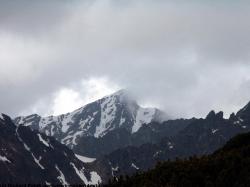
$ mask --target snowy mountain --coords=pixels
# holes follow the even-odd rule
[[[225,119],[222,112],[215,113],[213,110],[203,119],[184,119],[168,120],[161,123],[163,113],[156,109],[141,108],[125,91],[120,91],[111,95],[89,104],[71,113],[63,115],[43,118],[37,115],[32,115],[25,117],[19,117],[14,120],[19,129],[30,129],[24,126],[27,126],[54,137],[72,149],[76,155],[76,157],[84,162],[86,168],[94,168],[95,174],[99,173],[102,182],[107,183],[110,178],[121,175],[130,175],[139,171],[144,171],[154,167],[157,162],[178,157],[183,158],[195,155],[200,155],[209,154],[221,147],[232,137],[240,133],[249,132],[250,126],[250,102],[245,107],[235,114],[233,113],[229,119]],[[6,158],[10,161],[9,157],[2,155],[1,159],[6,162]],[[91,157],[96,159],[87,158],[79,155]]]
[[[94,171],[90,169],[81,157],[75,155],[70,149],[58,142],[53,138],[37,132],[38,131],[32,131],[30,128],[21,126],[16,126],[9,117],[1,113],[0,115],[0,184],[35,184],[52,185],[89,184],[89,185],[101,183],[101,177]]]
[[[132,134],[135,133],[145,124],[156,121],[160,121],[165,118],[165,114],[159,110],[155,108],[146,108],[140,107],[134,99],[124,90],[120,90],[120,91],[89,104],[70,113],[65,114],[57,116],[42,117],[36,114],[28,116],[22,117],[18,117],[14,120],[17,125],[21,125],[27,126],[40,132],[44,133],[49,136],[53,136],[62,143],[72,148],[76,145],[81,137],[91,137],[100,138],[108,133],[117,129],[125,129]]]
[[[250,103],[249,103],[235,114],[231,114],[230,119],[225,119],[222,112],[215,113],[214,111],[209,112],[209,113],[205,119],[197,119],[193,118],[190,120],[185,120],[187,124],[173,136],[170,136],[165,133],[165,137],[161,137],[158,142],[146,143],[140,146],[128,146],[121,149],[118,149],[96,160],[96,168],[101,169],[96,171],[101,173],[108,172],[110,176],[102,179],[107,181],[111,176],[130,175],[140,171],[146,171],[151,168],[155,167],[156,163],[160,161],[173,160],[177,158],[187,158],[194,155],[200,156],[210,154],[225,145],[228,140],[234,136],[241,133],[245,133],[250,131]],[[169,121],[163,123],[167,128],[169,125]],[[172,122],[178,122],[180,124],[177,119]]]

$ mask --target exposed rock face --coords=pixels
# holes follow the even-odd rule
[[[37,132],[38,131],[32,131],[30,128],[22,126],[17,127],[8,116],[1,114],[0,119],[0,184],[7,184],[59,184],[63,185],[68,184],[95,184],[102,181],[96,172],[89,170],[85,164],[76,158],[74,153],[64,145],[58,142],[53,138]]]
[[[82,142],[98,142],[98,139],[103,137],[113,131],[122,131],[125,133],[129,133],[129,136],[139,131],[143,125],[156,121],[161,121],[165,118],[165,114],[156,108],[143,108],[138,105],[135,100],[131,99],[131,96],[126,91],[122,90],[111,95],[98,100],[70,113],[58,116],[42,117],[36,114],[24,117],[18,117],[14,120],[17,125],[27,126],[33,129],[46,134],[46,135],[55,137],[57,140],[80,153],[86,152],[86,147],[83,147]],[[102,152],[107,153],[107,151],[100,149],[100,153],[96,150],[94,154],[87,155],[92,157],[98,155]],[[129,146],[129,141],[124,144]]]
[[[212,110],[205,119],[192,119],[179,131],[173,136],[169,136],[161,137],[159,141],[144,144],[138,147],[134,146],[129,146],[125,148],[117,150],[101,158],[94,162],[95,166],[100,173],[106,173],[106,176],[103,176],[104,181],[113,176],[126,175],[130,175],[140,171],[145,171],[151,168],[153,168],[158,161],[163,161],[169,159],[174,159],[177,157],[182,158],[197,155],[205,155],[213,152],[224,145],[232,137],[240,133],[249,132],[250,126],[250,109],[249,104],[235,115],[233,113],[229,119],[223,119],[223,112],[216,113]]]
[[[250,128],[250,104],[248,104],[236,114],[231,114],[229,119],[225,119],[222,112],[211,111],[205,119],[188,119],[170,120],[163,122],[161,121],[163,113],[156,109],[142,109],[134,100],[130,99],[124,91],[120,91],[90,104],[71,113],[55,117],[42,118],[37,115],[33,115],[26,117],[20,117],[15,119],[16,125],[27,126],[54,137],[71,148],[77,154],[97,158],[95,162],[88,165],[100,174],[104,183],[108,181],[111,177],[126,174],[130,175],[138,171],[144,171],[154,167],[157,162],[178,157],[182,158],[194,155],[200,155],[209,154],[221,147],[232,137],[240,133],[248,132]]]

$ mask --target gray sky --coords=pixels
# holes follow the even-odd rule
[[[161,108],[174,117],[203,117],[212,109],[224,111],[228,114],[239,109],[250,100],[250,21],[250,1],[217,1],[193,0],[189,1],[179,0],[81,0],[70,1],[62,0],[42,0],[38,1],[26,0],[0,0],[0,111],[15,116],[21,114],[38,113],[42,115],[57,114],[70,111],[82,105],[122,88],[126,88],[134,93],[138,98],[139,103],[145,106],[155,106]]]

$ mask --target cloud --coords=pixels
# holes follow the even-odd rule
[[[106,89],[113,90],[124,87],[135,93],[141,104],[149,103],[158,106],[172,115],[178,117],[205,116],[210,109],[223,110],[229,113],[241,107],[250,99],[248,95],[250,75],[249,62],[250,40],[249,36],[250,26],[249,17],[250,3],[246,1],[219,1],[215,2],[195,1],[186,2],[181,0],[154,1],[150,0],[128,1],[101,0],[89,1],[35,1],[22,0],[20,1],[0,1],[0,8],[0,96],[1,111],[14,115],[35,110],[40,114],[55,113],[55,103],[62,103],[59,95],[73,95],[68,104],[70,110],[79,103],[85,103],[92,100],[89,95],[102,96],[100,90],[82,84],[82,80],[106,79],[106,82],[99,81]],[[90,90],[94,90],[90,95]],[[42,103],[46,103],[46,107]]]
[[[93,102],[107,95],[111,94],[120,88],[117,85],[111,84],[111,81],[109,81],[105,78],[92,78],[87,80],[82,80],[81,84],[79,85],[75,88],[67,89],[69,88],[64,88],[62,89],[54,95],[52,110],[52,115],[57,115],[69,112],[81,107],[91,102]]]
[[[93,102],[105,96],[113,93],[121,88],[110,80],[104,77],[100,77],[96,78],[84,79],[79,82],[73,84],[69,87],[65,87],[61,88],[56,92],[48,98],[44,99],[44,98],[39,100],[33,105],[29,108],[21,112],[22,115],[33,113],[40,113],[42,110],[44,116],[64,114],[70,112],[83,106],[91,102]]]

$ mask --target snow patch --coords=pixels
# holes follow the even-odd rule
[[[57,177],[57,178],[61,183],[63,185],[69,185],[67,181],[66,182],[65,177],[61,170],[59,169],[57,165],[55,165],[56,170],[59,172],[60,176]]]
[[[126,120],[123,116],[124,112],[124,110],[122,110],[120,122],[119,127],[121,127],[124,123]]]
[[[172,143],[170,142],[168,142],[168,145],[169,149],[173,149],[174,147]]]
[[[241,122],[245,121],[243,119],[239,118],[239,121]]]
[[[39,124],[39,129],[44,129],[48,124],[51,120],[51,117],[47,117],[45,118],[41,118]]]
[[[86,124],[88,124],[90,120],[89,118],[91,117],[89,115],[88,118],[84,120],[81,120],[79,123],[80,128],[83,129],[85,128]]]
[[[48,186],[51,186],[51,183],[50,183],[46,181],[45,180],[45,184]]]
[[[96,185],[102,181],[100,176],[95,172],[91,172],[90,174],[91,178],[89,182],[84,174],[84,168],[80,169],[82,170],[77,169],[77,168],[74,163],[70,163],[71,165],[74,169],[76,173],[84,183],[86,185]]]
[[[66,136],[66,137],[61,140],[61,144],[62,143],[68,146],[69,144],[71,148],[73,148],[75,144],[76,145],[77,145],[77,141],[76,143],[78,137],[81,137],[84,133],[83,131],[79,131],[75,133],[76,134]]]
[[[55,126],[53,125],[50,130],[50,135],[53,136],[54,136],[55,132],[54,133]]]
[[[151,122],[152,122],[153,119],[155,115],[156,111],[156,109],[152,108],[139,108],[137,111],[135,122],[132,128],[132,133],[135,133],[136,132],[141,128],[143,124],[147,124]]]
[[[242,109],[243,113],[249,106],[249,104],[248,104]]]
[[[117,167],[114,168],[112,167],[113,172],[114,171],[118,171],[119,169],[118,165]]]
[[[46,143],[48,142],[44,140],[40,134],[37,134],[39,138],[39,139],[45,146],[50,147],[48,143]]]
[[[35,116],[36,115],[32,115],[25,118],[27,119],[24,120],[28,121],[34,118]]]
[[[77,132],[73,135],[72,144],[74,145],[78,144],[76,142],[76,138],[82,135],[83,133],[84,132],[80,131],[78,132]]]
[[[84,183],[85,184],[87,185],[88,183],[88,181],[84,174],[84,168],[80,169],[82,170],[77,169],[74,163],[70,163],[71,165],[74,169],[76,173]]]
[[[242,123],[238,120],[233,122],[235,125],[240,125]]]
[[[212,129],[212,134],[214,134],[218,131],[220,130],[218,129]]]
[[[81,120],[79,123],[80,128],[83,130],[84,128],[85,131],[89,129],[92,122],[92,120],[93,122],[95,118],[90,116],[89,114],[88,116],[85,120]]]
[[[27,146],[28,145],[23,142],[23,144],[26,150],[30,152],[30,148]]]
[[[0,119],[3,120],[4,120],[4,118],[1,112],[0,115]]]
[[[115,95],[111,95],[111,96],[104,98],[104,102],[101,103],[101,115],[100,124],[96,127],[96,131],[94,135],[97,138],[103,136],[105,131],[109,128],[108,124],[109,126],[111,124],[115,117],[116,111],[117,109],[115,103],[116,103],[116,99]]]
[[[114,172],[118,172],[119,168],[118,165],[117,167],[113,168],[115,167],[111,167],[112,174],[113,178],[115,176],[114,173]],[[110,163],[109,163],[110,165],[112,164]]]
[[[93,172],[90,173],[91,177],[91,184],[89,185],[93,185],[100,184],[102,181],[101,177],[97,174],[99,173],[93,171]]]
[[[31,151],[30,147],[26,144],[20,136],[18,132],[18,126],[16,129],[16,134],[18,139],[23,145],[26,150],[30,153],[31,153],[31,155],[33,158],[35,162],[41,169],[46,169],[40,164],[41,156],[38,160]]]
[[[19,125],[28,126],[32,125],[33,121],[32,121],[34,117],[34,115],[30,116],[25,117],[21,116],[17,123],[17,127]]]
[[[136,169],[137,170],[139,170],[139,168],[133,163],[132,162],[131,167],[132,167]]]
[[[20,117],[20,118],[17,123],[17,125],[24,124],[24,117]]]
[[[18,139],[23,145],[25,149],[29,152],[30,152],[30,149],[24,141],[23,141],[18,132],[18,126],[16,129],[16,134]]]
[[[27,127],[32,125],[32,121],[30,122],[26,122],[24,126],[28,126]]]
[[[35,162],[40,168],[44,170],[45,169],[40,163],[40,162],[42,158],[40,156],[39,159],[36,159],[36,158],[32,152],[31,154]]]
[[[60,127],[61,131],[64,133],[66,133],[68,130],[70,126],[74,121],[73,122],[73,117],[78,110],[75,111],[71,113],[69,113],[65,115],[55,116],[50,116],[41,118],[39,122],[39,127],[40,131],[48,127],[49,124],[51,129],[50,130],[50,135],[54,136],[54,130],[55,126],[56,124],[56,126]],[[46,134],[49,133],[48,131]],[[55,124],[54,126],[54,122]]]
[[[86,157],[79,155],[75,154],[75,155],[78,159],[84,163],[91,163],[95,161],[97,159],[93,158]]]
[[[158,151],[152,156],[154,157],[158,156],[161,152],[162,154],[162,151]]]
[[[243,126],[242,123],[245,121],[241,118],[238,118],[237,120],[233,122],[234,125],[238,125],[242,128],[244,129],[248,127],[247,126]]]
[[[125,122],[127,120],[125,118],[121,118],[119,126],[121,127]]]
[[[1,156],[0,154],[0,161],[11,163],[11,161],[9,161],[5,156]]]
[[[72,119],[74,114],[75,113],[71,113],[67,115],[66,115],[64,119],[62,121],[62,128],[61,129],[63,133],[67,132],[70,126],[70,124],[74,122]]]

